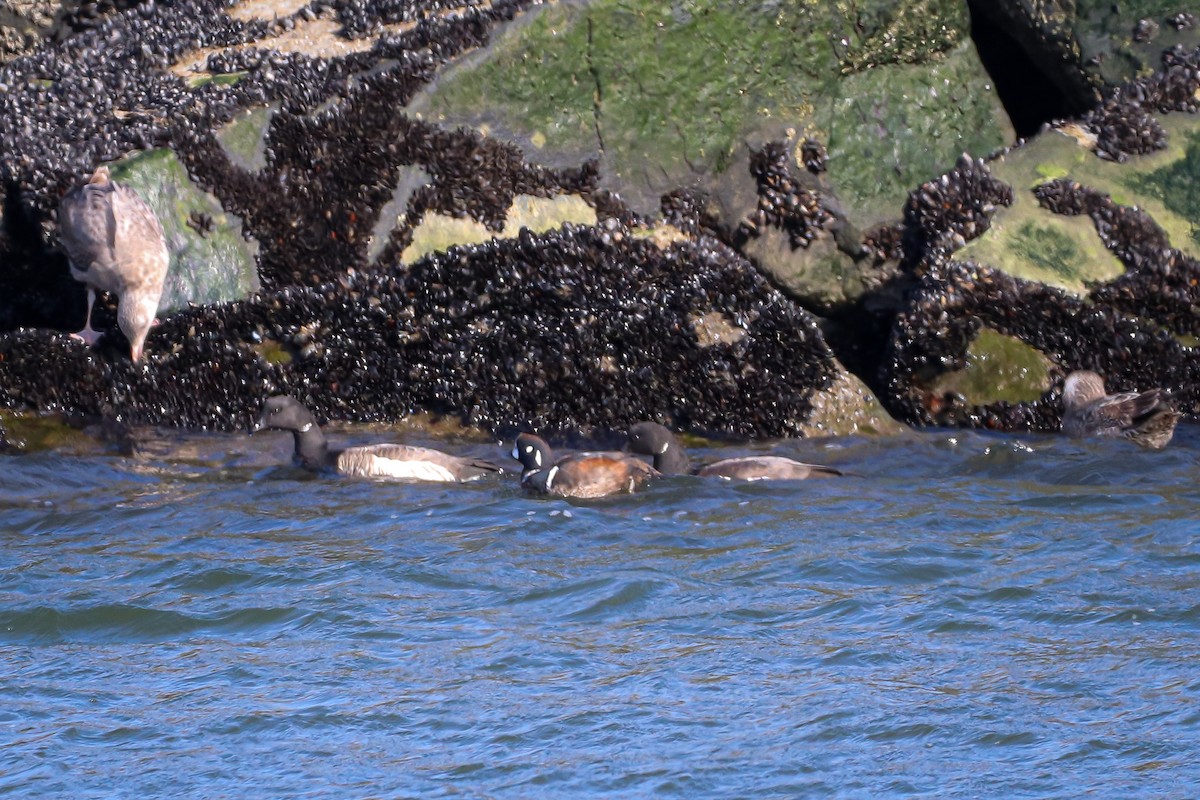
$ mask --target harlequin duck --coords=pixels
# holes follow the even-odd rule
[[[547,442],[534,434],[522,433],[517,438],[512,454],[522,465],[521,483],[528,491],[574,498],[596,498],[614,494],[632,492],[659,473],[643,461],[622,453],[610,452],[585,452],[565,454],[556,458]]]

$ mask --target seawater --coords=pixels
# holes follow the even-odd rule
[[[0,458],[0,795],[43,798],[180,797],[872,797],[1193,797],[1200,793],[1200,431],[1184,425],[1167,451],[1147,453],[1123,442],[949,431],[778,444],[775,452],[852,470],[854,477],[784,484],[673,478],[636,495],[589,503],[524,497],[512,477],[463,486],[392,484],[309,476],[286,466],[289,437],[181,436],[153,456],[34,454]],[[723,447],[694,452],[699,462],[747,449]],[[502,459],[503,448],[473,443],[470,451]]]

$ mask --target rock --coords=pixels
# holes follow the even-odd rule
[[[1016,337],[1001,334],[989,328],[981,327],[969,344],[961,368],[940,374],[930,387],[931,403],[962,404],[969,406],[985,406],[991,404],[1033,402],[1042,398],[1053,387],[1052,372],[1054,365],[1045,355]]]
[[[265,394],[296,392],[324,419],[394,420],[420,410],[498,431],[517,426],[596,432],[650,416],[729,435],[778,436],[887,426],[845,364],[904,422],[1053,428],[1058,374],[1072,367],[1100,368],[1114,385],[1168,385],[1191,379],[1187,342],[1197,335],[1189,125],[1200,103],[1195,52],[1168,48],[1156,73],[1114,88],[1072,122],[1005,152],[1012,133],[970,40],[964,6],[951,0],[866,1],[849,13],[836,4],[675,4],[606,0],[536,7],[530,0],[422,5],[374,0],[335,4],[183,0],[121,9],[0,69],[0,178],[6,188],[0,258],[0,405],[98,415],[107,407],[131,423],[227,428],[245,424]],[[116,161],[162,190],[162,214],[175,220],[186,278],[147,345],[152,363],[138,372],[112,358],[112,346],[89,354],[49,329],[77,328],[83,300],[54,247],[54,210],[63,191],[98,164]],[[1137,4],[1127,35],[1156,47],[1189,25]],[[1080,87],[1105,88],[1083,65]]]
[[[568,432],[620,430],[643,418],[668,418],[686,426],[737,436],[803,435],[813,410],[813,397],[833,385],[840,372],[812,317],[774,290],[746,260],[709,236],[690,240],[637,234],[632,228],[611,224],[518,235],[427,257],[396,273],[362,273],[316,287],[273,290],[244,301],[189,309],[172,315],[150,332],[145,368],[136,369],[110,351],[90,352],[65,337],[27,331],[0,335],[0,385],[4,405],[98,415],[108,403],[131,425],[162,424],[226,430],[246,427],[265,395],[293,393],[323,418],[389,422],[421,410],[460,417],[465,423],[498,432],[527,428]]]
[[[53,27],[55,17],[60,7],[58,0],[15,0],[6,3],[0,10],[0,64],[7,62],[14,58],[28,54],[34,50]]]
[[[1089,284],[1111,281],[1125,272],[1119,256],[1106,247],[1089,217],[1057,214],[1040,202],[1032,189],[1056,180],[1077,181],[1109,196],[1120,205],[1141,207],[1166,233],[1171,243],[1193,258],[1200,257],[1200,243],[1193,221],[1200,212],[1185,186],[1200,178],[1200,123],[1195,116],[1171,115],[1161,121],[1173,145],[1165,150],[1119,164],[1097,158],[1093,151],[1071,134],[1078,126],[1067,126],[1046,133],[988,163],[995,177],[1023,190],[1014,192],[1014,204],[997,212],[990,231],[961,250],[960,257],[990,264],[1020,278],[1041,281],[1085,295]]]
[[[63,420],[62,415],[20,413],[22,414],[5,413],[0,421],[0,452],[30,453],[47,450],[75,454],[92,454],[99,450],[93,440]]]
[[[543,198],[527,195],[516,195],[505,219],[500,237],[512,237],[524,228],[539,234],[568,223],[593,225],[597,222],[595,209],[577,195],[562,195],[552,198]],[[427,213],[413,232],[412,241],[400,256],[401,263],[411,263],[428,254],[445,251],[455,245],[484,243],[497,236],[497,232],[490,231],[482,224],[469,218],[455,218],[436,213]]]
[[[1013,95],[1009,107],[1019,108],[1018,97],[1026,94],[1029,105],[1041,103],[1040,96],[1052,91],[1059,110],[1053,117],[1065,118],[1083,115],[1110,90],[1159,68],[1161,51],[1177,45],[1188,51],[1200,44],[1200,31],[1189,19],[1185,2],[1174,3],[1149,0],[1116,3],[1108,2],[1061,3],[1048,0],[1015,0],[1011,2],[969,0],[971,13],[987,41],[981,44],[986,62],[1004,72],[1002,62],[1008,62],[1008,73],[1022,82],[1000,87]]]
[[[853,14],[822,4],[792,4],[784,8],[716,4],[688,7],[597,0],[546,7],[527,23],[511,30],[486,53],[450,72],[413,105],[433,120],[487,127],[495,136],[509,136],[542,164],[574,163],[594,155],[600,159],[601,186],[618,192],[639,213],[654,213],[661,195],[679,187],[708,189],[750,149],[774,139],[816,137],[828,147],[828,176],[834,192],[856,226],[865,228],[894,213],[909,187],[943,170],[961,151],[987,152],[1004,144],[1011,133],[998,100],[969,43],[966,10],[958,3],[935,0],[860,3]]]
[[[257,171],[266,167],[266,148],[269,125],[277,109],[265,106],[244,109],[217,131],[216,135],[221,145],[230,158],[233,165],[245,171]]]
[[[159,306],[160,311],[178,310],[190,304],[211,304],[244,298],[259,289],[255,245],[244,238],[241,220],[224,211],[215,197],[196,188],[174,155],[170,150],[155,150],[133,156],[112,165],[113,179],[134,189],[151,206],[163,227],[171,257],[170,265]]]
[[[801,430],[805,436],[843,436],[859,434],[876,435],[892,435],[900,433],[905,428],[890,416],[878,399],[862,381],[838,364],[836,377],[830,385],[814,393],[811,400],[813,410]]]
[[[1058,394],[1063,373],[1090,368],[1120,387],[1167,386],[1184,413],[1197,411],[1190,346],[1200,331],[1200,262],[1194,229],[1196,177],[1200,175],[1200,50],[1187,53],[1174,49],[1163,54],[1164,70],[1118,88],[1106,104],[1077,121],[1061,124],[965,172],[965,161],[941,179],[925,184],[911,197],[904,231],[905,268],[920,280],[902,304],[883,364],[889,408],[903,421],[1023,429],[1057,430],[1062,407]],[[1018,375],[1020,392],[1011,391],[1008,375]],[[975,368],[986,352],[988,370]]]

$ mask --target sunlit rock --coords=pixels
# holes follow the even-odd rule
[[[163,313],[193,304],[207,304],[239,299],[257,290],[259,284],[254,257],[255,246],[243,237],[241,221],[225,212],[213,196],[198,189],[191,181],[173,153],[166,150],[158,150],[133,156],[112,165],[112,175],[115,180],[136,190],[154,210],[163,228],[171,258],[170,266],[159,307]]]

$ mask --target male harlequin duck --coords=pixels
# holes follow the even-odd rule
[[[574,498],[596,498],[614,494],[632,492],[659,473],[642,461],[622,453],[590,452],[565,454],[556,458],[548,444],[538,436],[523,432],[517,438],[512,454],[522,465],[521,483],[528,491]]]
[[[632,452],[653,457],[654,468],[666,475],[683,474],[739,480],[800,480],[817,477],[843,476],[843,472],[832,467],[803,463],[788,458],[772,456],[747,456],[725,459],[691,471],[689,458],[675,435],[662,425],[650,421],[633,425],[628,432],[628,447]]]
[[[329,448],[324,435],[311,413],[299,401],[287,396],[274,396],[267,400],[259,420],[253,428],[255,432],[268,428],[292,431],[295,444],[294,461],[311,470],[330,469],[347,476],[442,482],[462,482],[477,479],[488,474],[503,472],[503,468],[486,460],[454,456],[435,449],[390,443],[352,447],[338,450]]]
[[[1075,371],[1068,375],[1063,389],[1064,412],[1061,430],[1072,437],[1095,436],[1121,436],[1147,448],[1162,449],[1171,440],[1177,422],[1181,415],[1170,406],[1164,391],[1157,388],[1142,392],[1130,392],[1108,395],[1102,378],[1093,371]]]

